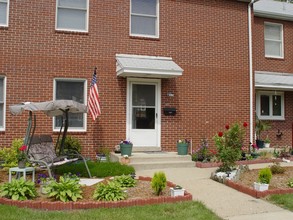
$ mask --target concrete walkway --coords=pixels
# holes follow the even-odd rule
[[[210,209],[223,219],[236,220],[286,220],[293,219],[293,212],[281,208],[261,199],[258,199],[237,191],[231,188],[210,179],[211,173],[217,168],[207,168],[203,169],[194,167],[190,168],[169,168],[157,170],[141,170],[137,172],[137,176],[148,176],[152,177],[155,172],[160,171],[165,172],[168,180],[182,186],[193,195],[193,200],[201,201]],[[268,166],[270,164],[259,164],[255,165],[249,165],[250,169],[254,169]],[[289,163],[282,163],[282,165],[293,166],[293,162]]]

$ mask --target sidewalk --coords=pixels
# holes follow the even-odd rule
[[[177,184],[182,186],[193,195],[193,200],[197,200],[202,202],[210,209],[223,219],[236,220],[282,220],[293,219],[293,212],[283,209],[261,199],[258,199],[237,191],[231,188],[210,179],[211,173],[217,169],[215,168],[206,168],[204,169],[193,167],[191,168],[171,168],[156,170],[142,170],[137,172],[137,176],[148,176],[152,177],[156,171],[161,171],[165,172],[167,179]],[[255,165],[248,165],[252,169],[261,168],[270,165],[268,164],[259,164]],[[282,163],[282,165],[289,166],[293,166],[293,162],[289,163]]]

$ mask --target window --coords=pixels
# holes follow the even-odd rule
[[[256,93],[257,97],[256,98],[256,102],[257,114],[260,119],[271,120],[284,120],[284,93],[282,92],[272,92],[260,91]]]
[[[265,45],[265,56],[268,57],[278,58],[282,58],[284,57],[283,50],[283,26],[282,24],[270,23],[266,23],[264,24],[265,30],[264,29]]]
[[[8,17],[9,12],[8,14],[9,8],[9,0],[0,0],[0,26],[8,26],[8,18],[9,16]]]
[[[88,16],[89,6],[88,1],[90,0],[57,0],[56,24],[56,29],[59,30],[65,30],[74,31],[87,32],[88,30]]]
[[[6,90],[5,85],[6,87],[5,78],[0,76],[0,131],[4,131],[5,129],[5,100]]]
[[[158,29],[159,23],[158,15],[159,13],[159,0],[131,0],[131,14],[130,35],[135,36],[157,37],[159,36],[159,27]]]
[[[86,80],[78,79],[55,79],[54,84],[54,99],[57,100],[63,99],[72,100],[85,104],[86,102]],[[81,113],[75,114],[70,114],[69,112],[69,131],[86,131],[86,114]],[[59,130],[61,125],[62,125],[62,117],[60,116],[54,118],[53,124],[53,128],[54,132]]]

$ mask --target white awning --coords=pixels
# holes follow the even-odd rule
[[[126,77],[140,77],[163,78],[172,78],[177,77],[182,75],[183,69],[178,65],[169,57],[145,56],[136,55],[116,54],[116,70],[117,76]]]
[[[269,72],[263,71],[255,71],[255,87],[258,88],[274,89],[283,90],[293,90],[293,74],[287,73]]]

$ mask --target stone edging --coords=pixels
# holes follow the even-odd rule
[[[272,189],[260,192],[255,190],[251,187],[248,187],[230,180],[226,180],[225,184],[230,187],[236,190],[254,197],[256,198],[260,198],[265,197],[269,195],[276,194],[288,194],[293,193],[293,188],[291,189]]]
[[[282,159],[278,158],[279,159],[257,159],[253,160],[237,161],[236,164],[239,165],[247,165],[252,164],[265,163],[278,162],[282,162]],[[222,164],[218,162],[211,163],[195,162],[195,166],[199,168],[207,168],[218,167]],[[293,157],[290,157],[289,160],[293,161]]]
[[[54,202],[46,201],[36,201],[32,200],[20,201],[16,201],[9,199],[0,197],[0,204],[15,206],[22,208],[26,207],[27,208],[37,209],[50,210],[68,210],[81,209],[104,208],[115,208],[122,207],[139,206],[156,204],[167,203],[173,203],[181,201],[192,201],[192,195],[186,191],[185,192],[184,196],[170,197],[172,196],[161,196],[148,198],[134,199],[125,200],[113,202],[98,201],[82,202],[76,201],[78,202],[70,202],[52,201]],[[139,176],[138,179],[142,181],[151,181],[152,177],[143,177]],[[167,187],[173,187],[177,185],[167,180]]]

